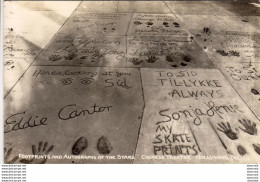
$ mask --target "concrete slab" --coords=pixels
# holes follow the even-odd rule
[[[79,35],[57,34],[53,40],[49,44],[35,62],[34,65],[54,65],[87,66],[105,66],[122,67],[126,67],[126,38],[122,36],[93,36]]]
[[[172,14],[152,14],[134,13],[133,15],[127,35],[161,35],[182,36],[188,36],[188,35],[187,31],[185,31],[183,26],[179,19],[178,19]]]
[[[142,68],[141,71],[145,102],[144,114],[137,147],[135,159],[135,163],[246,163],[250,161],[253,163],[259,162],[259,155],[254,148],[260,140],[259,132],[260,122],[233,89],[219,70],[209,69],[187,69],[187,70],[154,69]],[[251,124],[247,123],[250,119]],[[242,121],[245,119],[246,123]],[[244,124],[242,125],[239,120]]]
[[[170,9],[166,6],[164,2],[160,1],[118,1],[118,12],[123,12],[140,13],[169,13],[167,14],[171,13]]]
[[[93,35],[91,34],[100,35],[126,35],[127,30],[132,13],[87,13],[83,11],[82,12],[78,11],[75,11],[62,28],[59,32],[60,33],[73,34],[78,34]]]
[[[137,67],[170,68],[178,68],[197,67],[212,68],[213,66],[212,62],[211,62],[206,54],[198,44],[194,40],[193,36],[188,37],[186,36],[133,36],[128,36],[127,51],[127,67]]]
[[[37,154],[47,154],[59,158],[41,159],[28,160],[21,156],[15,163],[125,163],[132,163],[142,116],[143,100],[139,69],[128,69],[73,67],[32,66],[13,89],[4,101],[5,112],[4,115],[4,136],[5,148],[13,148],[10,159],[20,154],[28,155]],[[65,158],[66,153],[69,156],[80,157],[80,155],[88,156],[90,159],[83,159]],[[39,153],[35,150],[37,146],[45,148],[45,153]],[[123,156],[131,156],[127,158],[119,159],[118,155]],[[103,160],[97,159],[99,156],[104,156]],[[112,157],[106,160],[106,156]],[[48,142],[46,147],[44,142]],[[60,154],[63,159],[59,159]]]
[[[260,120],[260,109],[259,111],[260,105],[260,64],[258,63],[226,63],[218,66],[220,67],[220,68],[223,73],[231,84],[246,103],[249,107],[257,116]]]

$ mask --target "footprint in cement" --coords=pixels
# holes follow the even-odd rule
[[[260,144],[253,144],[253,147],[256,153],[260,155]]]
[[[81,154],[83,150],[85,150],[88,146],[88,142],[86,138],[84,137],[80,137],[74,144],[72,148],[72,154],[77,155]]]
[[[179,23],[175,22],[173,22],[173,24],[176,28],[180,27]]]
[[[238,153],[242,156],[244,156],[247,152],[243,146],[239,145],[238,144],[237,149]]]
[[[113,149],[113,148],[107,137],[103,136],[101,137],[100,137],[97,144],[97,148],[100,154],[109,154]]]
[[[252,87],[251,92],[255,95],[259,95],[260,93],[257,91],[259,90],[257,90],[253,88]]]
[[[146,25],[147,23],[147,27],[149,27],[153,25],[153,22],[147,22]]]
[[[135,21],[134,24],[136,25],[140,25],[143,24],[139,21]]]
[[[208,35],[212,34],[211,33],[209,28],[208,27],[204,27],[203,30],[204,33]]]
[[[169,27],[169,26],[168,22],[163,22],[163,24],[165,27]]]
[[[251,92],[255,95],[260,95],[259,91],[253,88],[252,87]],[[260,102],[260,99],[259,100]]]
[[[170,66],[175,68],[179,66],[185,67],[186,66],[190,63],[188,62],[191,62],[191,57],[188,55],[186,55],[182,53],[176,52],[177,53],[170,54],[166,56],[166,61],[170,63],[174,63],[175,64],[170,64]]]

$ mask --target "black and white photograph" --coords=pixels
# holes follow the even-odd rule
[[[3,1],[3,127],[3,164],[174,164],[260,164],[260,8],[258,0],[244,1],[235,1]]]

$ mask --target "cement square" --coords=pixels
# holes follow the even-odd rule
[[[193,36],[188,37],[184,36],[183,37],[171,36],[129,36],[127,44],[127,67],[140,67],[171,68],[180,68],[195,67],[212,68],[213,66],[212,62],[209,59],[206,53],[202,49],[194,40]]]
[[[260,137],[257,131],[260,127],[259,121],[238,95],[228,82],[220,71],[215,69],[174,69],[157,69],[141,68],[142,82],[144,91],[145,107],[135,158],[135,163],[236,163],[259,162],[259,154],[258,150]],[[245,119],[246,123],[241,124]],[[252,128],[251,132],[248,128]],[[248,127],[246,130],[244,126]]]
[[[127,30],[132,13],[89,13],[77,11],[75,11],[66,22],[63,26],[59,32],[60,33],[72,34],[97,35],[126,35]]]
[[[136,35],[134,36],[141,35],[161,35],[182,36],[186,36],[190,35],[188,33],[184,28],[180,20],[176,18],[173,14],[151,14],[145,13],[147,14],[139,13],[133,13],[133,16],[131,20],[129,29],[127,35]]]
[[[10,158],[23,154],[16,162],[29,163],[132,163],[137,141],[138,133],[140,127],[144,102],[143,101],[140,74],[139,69],[126,69],[104,68],[41,66],[32,66],[20,80],[4,100],[4,106],[5,110],[4,117],[4,130],[5,148],[13,148]],[[42,147],[44,143],[49,152],[43,154],[49,155],[49,159],[35,159],[29,160],[22,157],[37,153],[31,149],[37,146]],[[103,160],[97,159],[99,156],[104,156]],[[80,159],[81,155],[86,158]],[[112,156],[111,158],[107,159],[108,156]]]
[[[194,33],[197,32],[194,36],[199,45],[204,49],[212,60],[212,61],[217,63],[220,62],[260,62],[259,55],[260,46],[259,42],[260,38],[260,34],[254,33],[241,32],[233,31],[218,31],[209,29],[208,33],[202,30],[193,30]]]
[[[57,34],[54,38],[44,50],[37,59],[34,63],[34,65],[55,65],[78,66],[90,66],[88,67],[97,66],[105,66],[122,67],[126,67],[126,38],[122,36],[105,36],[91,35],[93,36],[79,35]]]
[[[224,63],[221,65],[219,65],[220,70],[221,70],[230,83],[246,103],[259,119],[260,119],[260,112],[259,107],[260,109],[260,63]]]

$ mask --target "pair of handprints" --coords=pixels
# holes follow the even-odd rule
[[[222,123],[218,123],[219,128],[217,128],[217,129],[225,134],[229,139],[234,140],[238,139],[237,133],[233,131],[229,122],[228,121],[226,125],[224,122],[220,122]],[[245,128],[239,127],[239,128],[246,133],[250,134],[251,135],[256,135],[257,133],[256,123],[249,121],[251,120],[241,119],[243,120],[238,120],[243,126]],[[242,156],[246,154],[246,150],[243,146],[239,145],[237,147],[237,151],[238,151],[241,156],[242,154]],[[260,144],[252,144],[255,151],[259,156],[260,154]]]
[[[216,128],[220,131],[223,132],[226,136],[232,140],[238,139],[237,133],[233,131],[229,122],[228,121],[226,125],[224,122],[220,122],[222,123],[218,123],[219,128]],[[243,119],[241,120],[237,120],[245,127],[243,128],[239,127],[241,130],[251,135],[255,135],[257,134],[257,130],[256,125],[255,123],[250,121],[250,120]]]
[[[55,62],[56,61],[60,60],[62,57],[59,55],[56,54],[49,56],[49,61]],[[77,55],[74,53],[70,53],[66,56],[63,57],[67,60],[73,60],[73,57],[74,59]]]
[[[129,61],[133,63],[135,65],[139,65],[145,60],[140,60],[137,58],[131,58]],[[146,61],[149,63],[154,63],[159,59],[157,57],[153,56],[148,56],[148,59]]]

